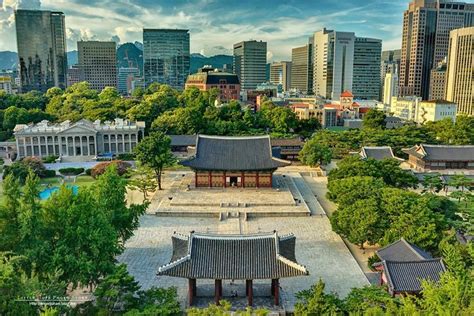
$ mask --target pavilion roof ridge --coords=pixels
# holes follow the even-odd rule
[[[289,266],[302,272],[307,275],[309,275],[309,271],[307,270],[305,266],[299,264],[285,257],[278,253],[277,254],[276,256],[278,260]]]
[[[190,260],[191,256],[189,253],[187,255],[181,258],[169,263],[162,266],[158,268],[158,273],[161,273],[178,265],[182,263],[183,262]]]
[[[225,136],[215,135],[197,134],[198,138],[218,139],[224,139],[235,140],[258,139],[270,139],[270,135],[266,134],[264,135],[260,135],[240,136]]]

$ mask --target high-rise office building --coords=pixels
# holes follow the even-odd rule
[[[138,68],[134,67],[120,67],[118,71],[118,80],[117,87],[119,92],[123,95],[130,95],[132,91],[132,84],[136,79],[140,77],[140,73]]]
[[[117,73],[116,50],[116,43],[111,41],[110,42],[94,41],[77,41],[78,49],[78,60],[79,64],[81,81],[87,81],[92,89],[100,91],[106,87],[117,87]]]
[[[313,46],[312,41],[305,46],[294,48],[292,50],[292,58],[291,81],[291,88],[296,89],[305,94],[312,94],[313,90]]]
[[[177,29],[143,29],[144,60],[144,74],[145,84],[148,85],[155,82],[169,85],[177,89],[184,89],[187,77],[190,73],[190,37],[189,30]]]
[[[280,62],[275,62],[271,63],[270,68],[270,76],[269,81],[274,84],[281,85],[283,91],[287,91],[290,90],[291,84],[291,73],[292,63],[288,61],[282,61]]]
[[[67,58],[66,52],[65,19],[63,12],[59,12],[32,10],[15,10],[15,16],[16,32],[19,63],[20,79],[20,88],[21,92],[27,92],[33,90],[44,92],[48,89],[55,86],[63,89],[66,88]]]
[[[456,102],[458,113],[470,115],[474,115],[474,56],[474,27],[469,27],[451,31],[449,43],[449,52],[447,61],[446,94],[446,100]]]
[[[252,90],[256,89],[258,85],[266,81],[266,65],[267,43],[262,41],[254,41],[245,41],[234,44],[233,50],[234,54],[234,73],[238,75],[240,80],[242,90]]]
[[[446,67],[447,69],[446,59],[442,60],[444,61],[439,62],[436,68],[432,69],[430,75],[429,96],[429,100],[445,100],[445,96],[446,74]]]
[[[399,74],[401,54],[401,50],[399,49],[397,50],[390,50],[382,51],[381,62],[381,80],[382,84],[384,83],[386,76],[387,73],[393,73],[398,75]],[[382,100],[384,93],[383,95],[384,86],[382,86],[380,92],[381,90],[380,99]]]
[[[353,77],[354,50],[355,34],[351,32],[338,32],[324,29],[314,34],[314,41],[313,52],[314,56],[313,67],[313,90],[314,94],[326,98],[335,100],[340,98],[340,94],[346,90],[352,91]]]
[[[69,87],[77,83],[81,82],[81,70],[79,66],[77,65],[73,65],[67,69],[67,87]]]
[[[414,0],[409,4],[409,8],[404,13],[401,60],[399,79],[400,88],[398,92],[402,95],[414,95],[422,97],[425,100],[429,98],[429,86],[431,70],[448,55],[449,33],[451,30],[474,25],[474,4],[440,0]]]
[[[381,85],[380,70],[382,47],[382,40],[370,38],[356,37],[354,44],[353,75],[352,92],[358,99],[367,100],[378,100]]]

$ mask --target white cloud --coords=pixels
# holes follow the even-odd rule
[[[316,8],[313,16],[305,12],[292,16],[291,12],[297,12],[298,4],[291,8],[281,5],[265,19],[255,10],[248,8],[221,10],[217,13],[206,6],[213,2],[220,3],[210,0],[195,1],[190,4],[170,5],[166,2],[159,4],[142,4],[138,1],[120,1],[116,0],[102,1],[44,0],[1,0],[4,8],[0,8],[0,50],[8,49],[16,50],[12,11],[19,5],[37,7],[41,5],[44,9],[63,11],[66,16],[67,38],[68,50],[76,49],[76,42],[81,39],[114,40],[120,39],[121,43],[128,42],[142,41],[142,28],[185,28],[190,30],[191,38],[191,52],[204,52],[209,55],[227,53],[232,53],[233,44],[240,41],[252,39],[268,41],[269,60],[286,60],[290,58],[292,48],[306,44],[310,35],[324,26],[343,31],[351,31],[347,28],[355,28],[358,36],[367,36],[380,38],[382,33],[388,40],[383,47],[396,47],[401,26],[395,27],[384,25],[380,27],[372,22],[363,23],[374,20],[367,17],[376,13],[389,14],[398,14],[398,12],[379,12],[378,7],[363,5],[344,10],[322,12]],[[392,19],[392,24],[398,23]]]

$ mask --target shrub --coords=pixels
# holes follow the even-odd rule
[[[121,153],[123,154],[118,154],[117,157],[118,160],[122,160],[129,161],[135,160],[135,155],[132,153]]]
[[[382,260],[375,254],[373,255],[372,256],[368,258],[368,262],[367,264],[369,269],[372,269],[370,270],[375,271],[374,266],[373,268],[373,264],[378,263],[376,262],[381,262]]]
[[[90,168],[89,168],[85,170],[85,174],[89,176],[91,176],[92,169]]]
[[[29,167],[24,164],[20,161],[21,162],[14,162],[12,165],[4,167],[4,174],[3,176],[4,178],[10,174],[22,184],[24,184],[28,175],[29,171]]]
[[[59,172],[63,175],[70,176],[74,175],[78,175],[84,172],[84,168],[75,168],[71,167],[69,168],[65,168],[59,169]]]
[[[12,174],[14,178],[17,178],[21,184],[24,184],[30,169],[39,177],[47,177],[48,173],[42,162],[40,158],[34,157],[25,157],[23,160],[14,162],[11,166],[5,166],[4,171],[4,175],[5,177],[10,174]]]
[[[131,164],[128,163],[120,160],[113,160],[115,161],[106,162],[102,162],[93,167],[91,171],[91,177],[96,178],[104,173],[107,168],[112,164],[116,165],[118,174],[121,176],[125,175],[127,173],[127,169],[131,167]]]
[[[58,156],[52,155],[42,158],[43,163],[52,163],[56,162],[56,159],[58,159]]]
[[[23,164],[28,167],[32,169],[35,174],[40,177],[44,177],[44,173],[46,169],[41,159],[37,157],[26,157],[20,162]]]
[[[45,178],[49,178],[57,176],[56,175],[56,171],[54,170],[45,170],[43,177]]]

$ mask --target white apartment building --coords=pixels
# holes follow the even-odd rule
[[[392,100],[391,111],[395,117],[398,117],[404,120],[411,121],[421,124],[431,121],[438,121],[448,117],[454,121],[456,120],[457,106],[455,103],[441,100],[423,101],[421,97],[393,97]]]
[[[389,106],[390,107],[392,102],[392,98],[398,96],[398,77],[397,73],[393,73],[389,72],[390,73],[386,73],[384,81],[383,99],[383,103]]]
[[[11,78],[8,76],[0,76],[0,91],[4,91],[8,94],[11,94],[12,92]]]

